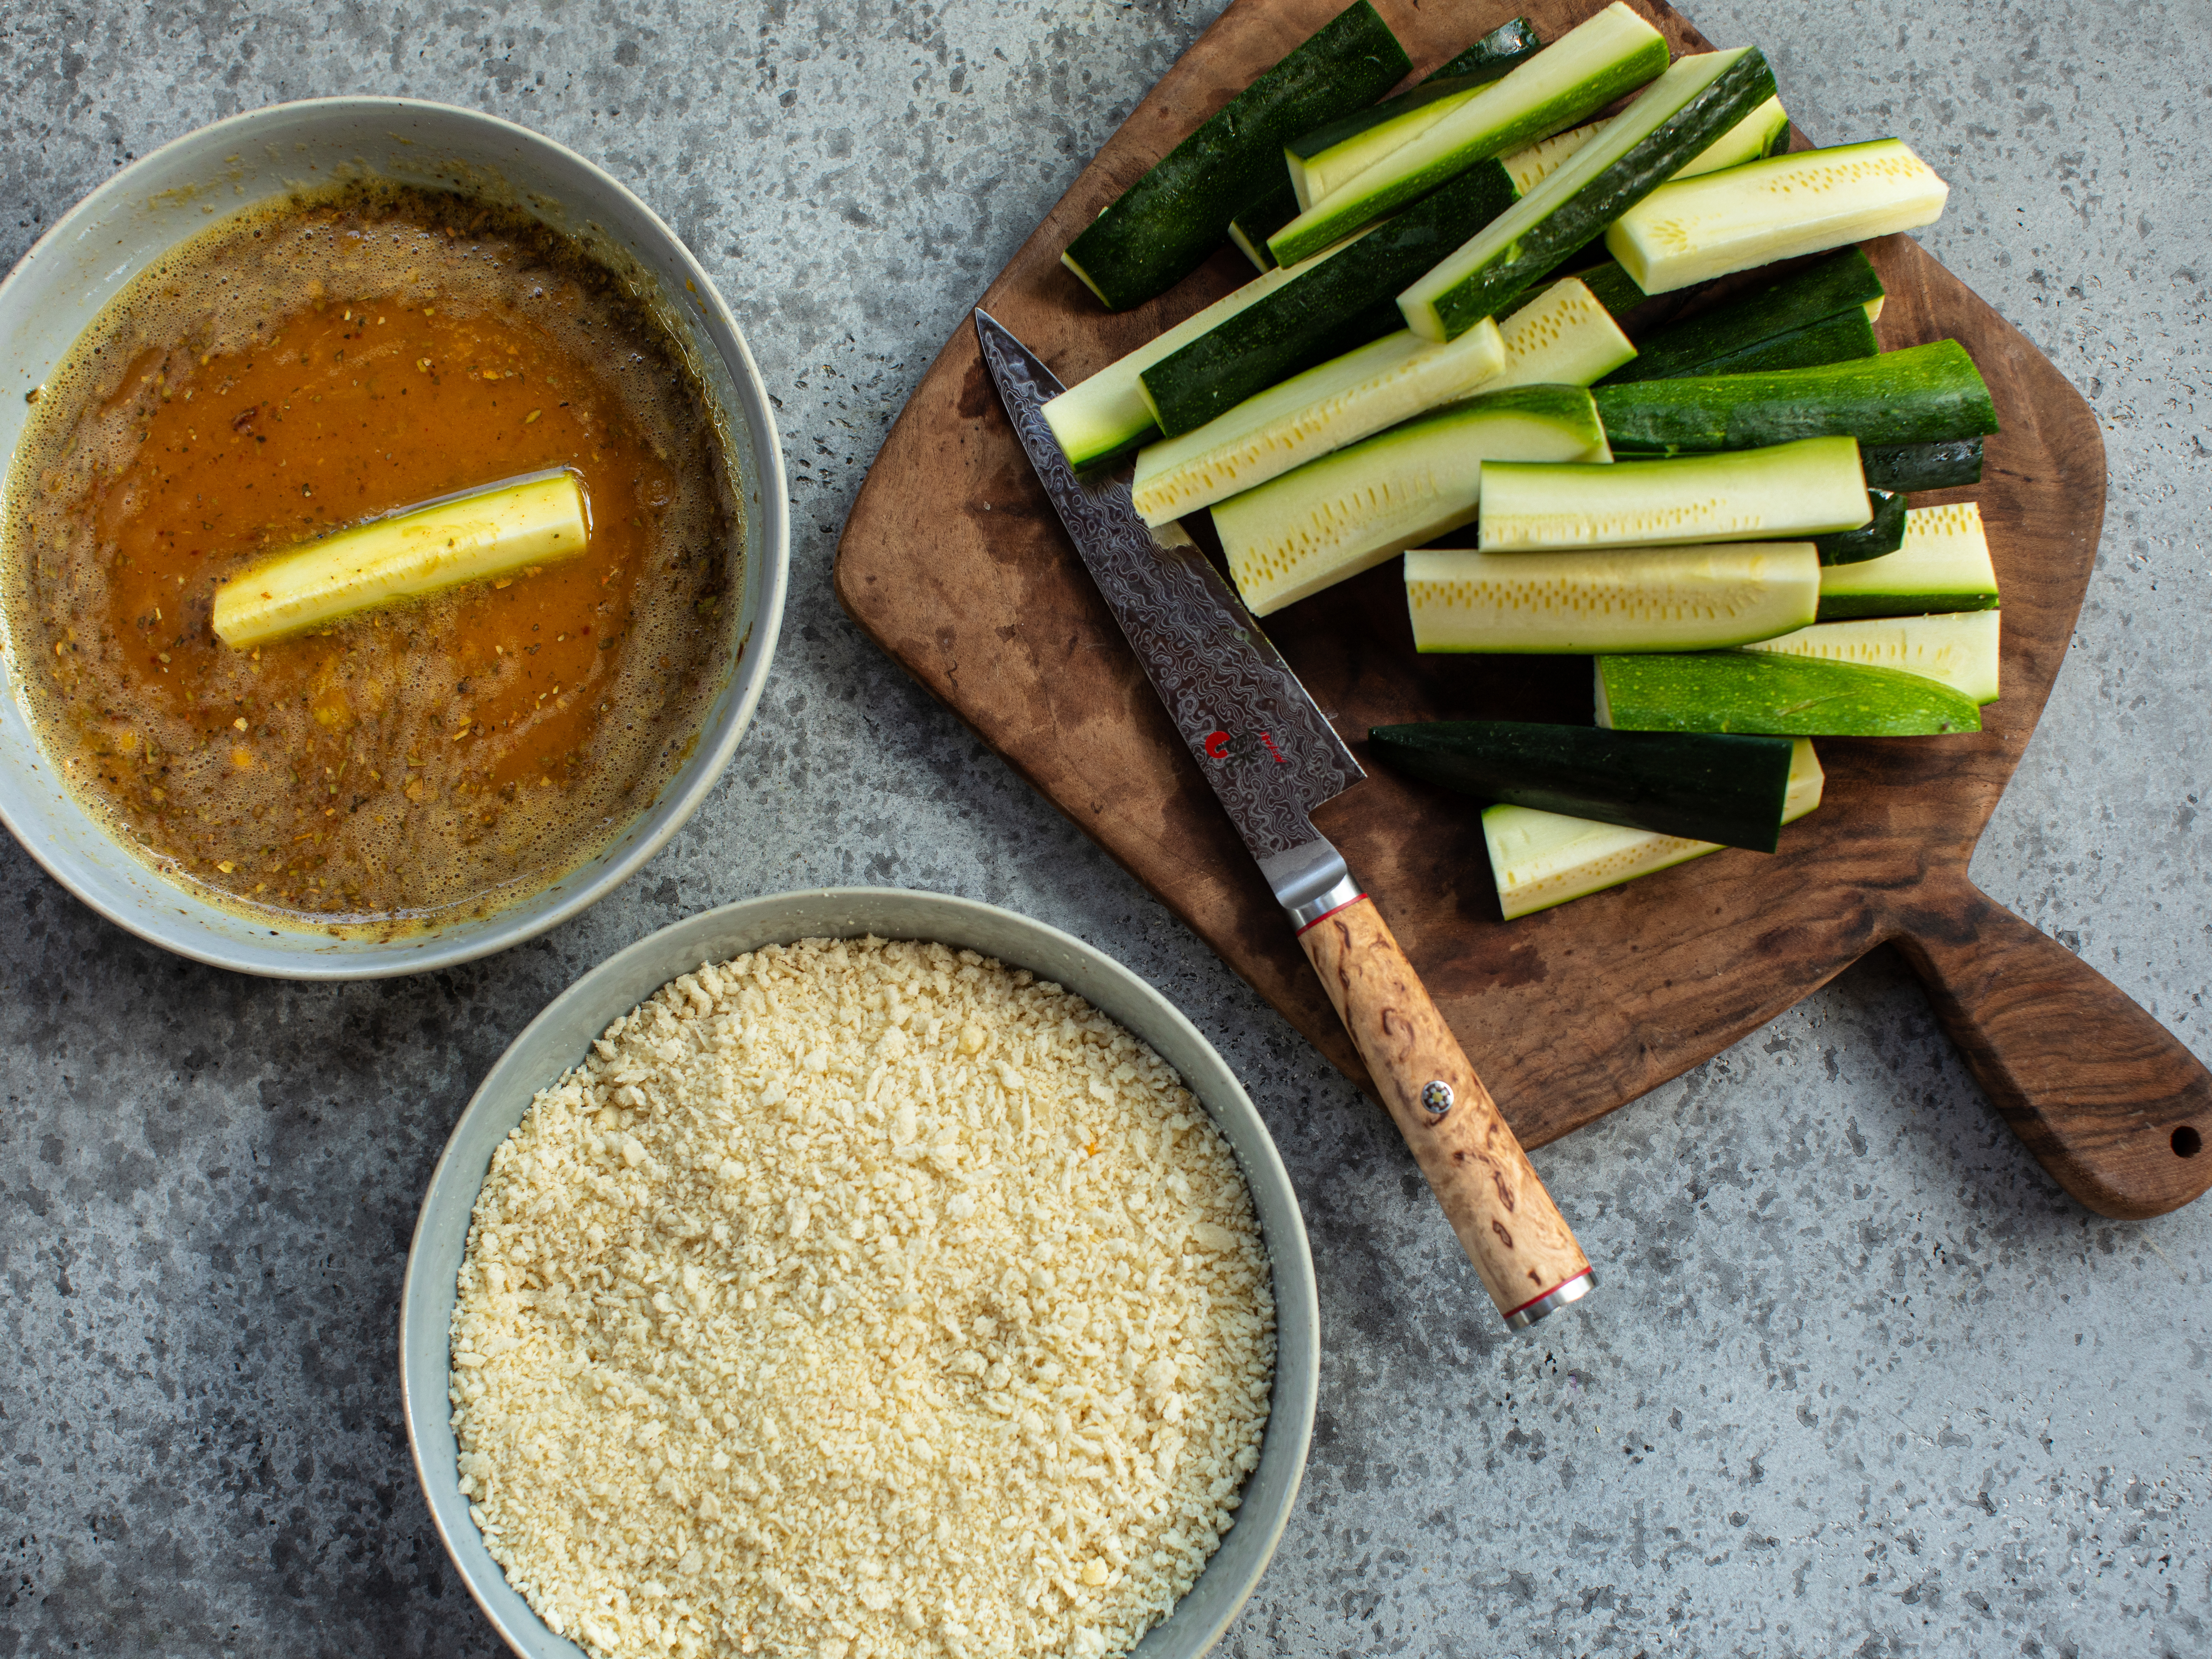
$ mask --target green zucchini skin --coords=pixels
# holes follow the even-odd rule
[[[1803,368],[1600,386],[1593,393],[1615,450],[1668,453],[1758,447],[1812,436],[1852,436],[1864,445],[1923,444],[1972,438],[2000,429],[1989,392],[1971,357],[1955,340],[1945,340],[1853,362]]]
[[[1492,314],[1517,292],[1546,276],[1585,245],[1602,235],[1608,225],[1679,171],[1777,92],[1772,72],[1761,51],[1751,47],[1614,162],[1561,201],[1557,208],[1429,301],[1446,338]],[[1401,298],[1409,325],[1420,330],[1424,319]],[[1544,195],[1541,185],[1529,200]]]
[[[1231,218],[1281,170],[1283,143],[1334,118],[1372,102],[1411,71],[1411,59],[1368,0],[1358,0],[1219,110],[1121,196],[1074,239],[1064,257],[1112,311],[1126,309],[1163,294],[1213,252],[1225,238]]]
[[[1493,161],[1481,162],[1311,270],[1142,373],[1141,380],[1163,434],[1170,437],[1194,429],[1267,387],[1403,326],[1394,297],[1397,290],[1511,204],[1516,194],[1504,167]]]
[[[1704,365],[1696,372],[1702,377],[1819,366],[1876,356],[1881,349],[1872,323],[1863,309],[1855,309],[1757,343],[1734,356]]]
[[[1906,501],[1902,493],[1869,488],[1869,496],[1873,515],[1867,526],[1813,538],[1822,566],[1832,566],[1859,562],[1887,556],[1901,547],[1905,530]]]
[[[1747,372],[1755,369],[1798,367],[1875,354],[1874,336],[1863,307],[1885,296],[1884,288],[1863,252],[1855,247],[1807,266],[1771,284],[1698,315],[1655,331],[1638,343],[1638,357],[1608,378],[1605,385]],[[1828,357],[1800,357],[1796,361],[1746,361],[1779,339],[1856,313],[1860,328],[1848,337],[1865,339],[1866,349],[1844,351]]]
[[[1982,481],[1984,441],[1979,436],[1967,439],[1906,445],[1862,445],[1863,463],[1869,487],[1902,493],[1973,485]]]
[[[2000,609],[1998,597],[1992,592],[1916,592],[1907,595],[1853,596],[1820,599],[1817,617],[1819,622],[1848,621],[1922,613],[1948,614]]]
[[[1371,728],[1368,737],[1378,757],[1398,770],[1470,796],[1631,828],[1771,853],[1778,846],[1794,746],[1789,738],[1763,735],[1619,732],[1590,727],[1505,721],[1438,721]]]
[[[1529,18],[1521,15],[1501,25],[1443,64],[1421,83],[1425,86],[1445,81],[1457,81],[1463,84],[1483,84],[1497,79],[1545,45]]]
[[[1302,158],[1315,156],[1400,115],[1447,96],[1496,81],[1543,46],[1530,20],[1522,16],[1500,26],[1455,57],[1409,91],[1326,124],[1287,143],[1285,149]]]
[[[1261,272],[1276,269],[1276,263],[1267,246],[1267,239],[1299,212],[1296,193],[1287,177],[1279,176],[1231,218],[1229,237]]]
[[[1601,722],[1614,729],[1672,732],[1757,732],[1794,737],[1933,735],[1979,731],[1979,710],[1973,700],[1936,680],[1899,671],[1768,653],[1729,650],[1663,655],[1607,655],[1595,658]]]

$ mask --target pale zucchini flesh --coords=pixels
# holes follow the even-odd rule
[[[1603,120],[1589,123],[1549,137],[1503,158],[1503,164],[1519,196],[1527,195],[1605,129],[1608,123]]]
[[[1749,268],[1931,224],[1942,215],[1948,186],[1910,147],[1893,138],[1776,156],[1699,178],[1667,183],[1622,214],[1606,232],[1606,247],[1646,294],[1663,294]]]
[[[1747,649],[1901,671],[1938,681],[1984,706],[1998,699],[2000,678],[2000,611],[1993,609],[1942,614],[1822,622],[1748,646]]]
[[[227,646],[240,649],[336,623],[361,611],[578,556],[588,544],[588,522],[584,493],[575,475],[564,471],[524,479],[444,500],[399,515],[355,526],[278,556],[230,580],[217,592],[213,608],[213,629]]]
[[[1148,525],[1159,526],[1265,483],[1304,464],[1442,404],[1474,393],[1504,367],[1504,343],[1494,324],[1443,347],[1402,331],[1371,343],[1261,392],[1201,428],[1145,447],[1137,456],[1132,488],[1134,507]]]
[[[1571,276],[1554,284],[1529,304],[1511,313],[1499,326],[1505,349],[1505,365],[1490,390],[1537,384],[1587,386],[1633,359],[1637,350],[1607,310],[1583,283]]]
[[[1822,622],[1854,617],[1996,610],[1999,603],[1999,590],[1978,504],[1971,502],[1907,510],[1903,543],[1895,553],[1849,565],[1823,567],[1820,618]]]
[[[1482,813],[1484,835],[1501,908],[1509,921],[1721,850],[1721,844],[1614,825],[1523,807],[1499,804]],[[1800,738],[1793,745],[1790,773],[1782,818],[1784,823],[1806,817],[1820,805],[1825,780],[1811,741]]]
[[[1865,525],[1872,515],[1854,439],[1820,437],[1756,450],[1726,452],[1661,460],[1617,461],[1608,465],[1503,464],[1483,470],[1479,546],[1486,552],[1506,552],[1744,540],[1774,541],[1820,535]]]
[[[1352,244],[1347,240],[1303,265],[1268,270],[1046,402],[1042,411],[1071,465],[1079,469],[1101,464],[1136,447],[1157,428],[1153,415],[1142,393],[1140,377],[1143,372]]]
[[[1215,505],[1212,516],[1239,593],[1254,614],[1261,617],[1372,568],[1403,550],[1470,522],[1475,514],[1481,465],[1486,459],[1600,460],[1607,455],[1604,435],[1587,392],[1565,386],[1537,386],[1483,394],[1363,441]]]
[[[1737,167],[1778,154],[1788,143],[1790,118],[1778,95],[1767,100],[1672,176],[1674,179],[1687,179]]]
[[[1811,544],[1800,542],[1498,555],[1469,550],[1416,550],[1407,553],[1404,572],[1415,648],[1422,653],[1559,653],[1702,651],[1738,645],[1801,629],[1817,611],[1820,567]]]

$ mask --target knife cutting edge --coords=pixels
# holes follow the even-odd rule
[[[1127,468],[1084,477],[1071,467],[1041,411],[1063,388],[1041,360],[980,307],[974,317],[982,354],[1017,436],[1082,559],[1197,763],[1267,879],[1470,1260],[1510,1327],[1525,1327],[1593,1290],[1595,1275],[1510,1129],[1371,901],[1352,878],[1339,851],[1311,825],[1311,811],[1364,778],[1363,769],[1220,574],[1180,528],[1152,531],[1133,509]]]

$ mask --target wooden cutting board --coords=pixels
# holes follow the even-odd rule
[[[1980,486],[1914,501],[1979,500],[2002,589],[2003,693],[1978,734],[1905,740],[1820,740],[1826,797],[1770,857],[1733,848],[1529,918],[1501,920],[1476,813],[1468,802],[1382,769],[1315,815],[1379,905],[1524,1143],[1536,1146],[1613,1110],[1734,1043],[1885,941],[1900,946],[1991,1099],[2051,1174],[2087,1206],[2118,1218],[2162,1214],[2212,1185],[2212,1078],[2160,1024],[2070,952],[1986,899],[1967,879],[1968,858],[2032,732],[2068,643],[2099,545],[2106,478],[2101,439],[2087,404],[2029,342],[1910,240],[1869,245],[1889,294],[1879,331],[1887,349],[1956,337],[1985,374],[2002,420]],[[1350,1076],[1366,1074],[1267,887],[1166,718],[1024,461],[963,321],[903,410],[865,483],[841,542],[834,579],[841,603],[876,642],[1167,904]],[[1133,312],[1107,314],[1057,260],[1073,234],[1200,122],[1340,9],[1344,0],[1237,0],[1141,103],[979,301],[1073,383],[1252,276],[1249,264],[1226,251],[1165,296]],[[1269,632],[1336,727],[1360,752],[1370,726],[1439,718],[1590,719],[1589,659],[1417,656],[1396,562],[1270,617]],[[1509,15],[1504,2],[1427,7],[1376,0],[1423,73]],[[1524,9],[1548,40],[1601,9],[1601,0],[1528,0]],[[1660,0],[1632,0],[1681,53],[1711,47]]]

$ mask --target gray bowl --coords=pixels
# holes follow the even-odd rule
[[[1288,1520],[1309,1449],[1318,1389],[1318,1310],[1313,1267],[1296,1194],[1263,1121],[1225,1062],[1190,1022],[1152,986],[1108,956],[1066,933],[994,906],[953,896],[895,890],[833,889],[763,896],[711,910],[647,937],[585,975],[547,1006],[497,1061],[460,1117],[434,1173],[413,1237],[401,1297],[400,1364],[404,1414],[416,1468],[435,1525],[463,1580],[494,1627],[525,1659],[586,1659],[581,1650],[539,1620],[489,1554],[458,1487],[457,1445],[450,1421],[448,1328],[473,1205],[495,1149],[522,1117],[534,1094],[580,1060],[604,1028],[680,974],[764,946],[806,938],[861,936],[931,940],[975,950],[1060,984],[1120,1022],[1173,1066],[1230,1140],[1251,1193],[1272,1263],[1279,1342],[1271,1409],[1258,1467],[1248,1480],[1235,1523],[1190,1591],[1134,1650],[1140,1659],[1194,1659],[1219,1638],[1260,1579]]]
[[[538,894],[488,918],[458,921],[404,939],[346,939],[222,908],[163,877],[110,836],[59,783],[26,714],[13,644],[0,623],[0,819],[47,872],[103,916],[157,945],[206,963],[254,974],[305,979],[363,978],[422,971],[477,957],[523,941],[582,910],[634,872],[681,826],[717,781],[759,702],[780,624],[788,562],[787,490],[768,392],[735,320],[702,268],[662,221],[611,176],[550,139],[483,113],[407,99],[333,98],[264,107],[196,131],[131,164],[84,198],[40,240],[0,287],[0,457],[12,457],[27,416],[27,399],[112,296],[159,256],[236,210],[364,174],[515,206],[574,237],[648,299],[704,386],[746,514],[738,628],[738,652],[687,763],[600,852]]]

